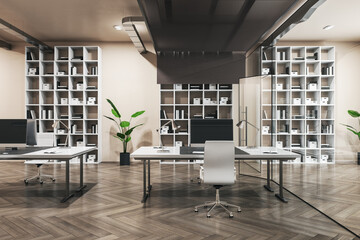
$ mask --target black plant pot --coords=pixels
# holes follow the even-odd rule
[[[130,153],[120,153],[120,165],[130,165]]]
[[[358,152],[358,155],[357,164],[360,165],[360,152]]]

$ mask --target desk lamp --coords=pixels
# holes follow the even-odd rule
[[[68,132],[67,131],[67,136],[65,142],[65,147],[69,147],[68,144],[69,133],[69,129],[62,121],[58,120],[51,126],[54,128],[54,132],[55,134],[55,130],[59,125],[60,124],[61,124],[66,128]]]
[[[159,148],[160,149],[156,152],[170,152],[170,150],[166,149],[165,150],[163,145],[161,136],[160,131],[162,128],[170,124],[171,123],[172,128],[174,132],[182,127],[178,124],[177,124],[175,120],[171,119],[170,120],[161,126],[160,128],[156,129],[156,130],[159,134],[160,141],[160,145],[159,147],[155,147],[155,148]]]
[[[251,123],[246,120],[242,120],[240,121],[235,125],[238,127],[242,129],[243,128],[245,124],[247,124],[253,127],[258,131],[260,130],[260,129]],[[246,146],[247,144],[247,130],[246,133],[246,137],[245,135],[246,141]]]

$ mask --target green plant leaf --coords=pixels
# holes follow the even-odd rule
[[[125,132],[125,135],[128,136],[132,133],[133,129],[133,128],[130,129]]]
[[[108,118],[110,120],[115,121],[113,122],[117,123],[116,120],[110,117],[104,115],[104,117]]]
[[[113,109],[111,109],[112,114],[113,114],[115,117],[120,118],[116,111]]]
[[[350,129],[357,130],[355,128],[349,125],[340,123],[342,125],[347,127],[348,128],[352,128]]]
[[[131,137],[129,137],[125,139],[125,142],[129,142],[131,139]]]
[[[121,133],[117,133],[117,136],[121,139],[125,139],[125,135]]]
[[[121,115],[114,104],[112,102],[110,99],[106,99],[108,103],[112,106],[113,109],[112,110],[113,115],[118,118],[121,118]]]
[[[122,139],[115,135],[113,135],[113,137],[122,141],[124,141],[124,139]]]
[[[137,117],[141,115],[146,111],[139,111],[131,115],[132,119],[133,118]]]
[[[120,125],[122,128],[129,127],[130,126],[130,122],[126,121],[122,121],[120,124]]]
[[[135,128],[144,124],[139,124],[131,128],[125,132],[125,135],[130,135]]]
[[[360,113],[354,110],[348,110],[348,114],[351,116],[355,118],[360,117]]]

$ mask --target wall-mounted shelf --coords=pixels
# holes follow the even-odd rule
[[[262,91],[262,95],[261,112],[262,110],[261,143],[264,146],[278,146],[301,154],[302,158],[293,162],[312,163],[335,163],[335,156],[334,152],[335,144],[335,128],[334,119],[335,97],[335,48],[326,46],[316,47],[297,46],[295,47],[287,46],[262,49],[262,60],[261,65],[263,76],[261,85]],[[265,129],[269,129],[268,133]]]
[[[28,117],[37,119],[38,131],[39,136],[43,134],[51,134],[53,137],[54,145],[60,146],[64,144],[67,135],[69,134],[69,146],[76,146],[80,145],[89,146],[97,146],[98,150],[87,155],[83,160],[87,163],[97,163],[101,162],[101,95],[101,49],[96,46],[56,46],[53,53],[43,52],[34,47],[26,47],[25,51],[26,113]],[[56,120],[60,120],[73,131],[69,132],[62,126],[55,130],[51,127]]]

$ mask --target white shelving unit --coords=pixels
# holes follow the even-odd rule
[[[96,46],[55,46],[53,52],[43,52],[34,47],[25,47],[26,112],[28,118],[36,118],[38,127],[38,136],[49,134],[53,136],[54,145],[59,146],[63,145],[68,134],[69,136],[69,146],[85,145],[86,146],[97,146],[98,150],[90,154],[84,159],[86,163],[97,163],[101,162],[101,98],[101,49]],[[63,125],[59,125],[55,131],[51,126],[58,120],[62,121],[70,129],[69,133]]]
[[[161,134],[161,138],[164,146],[175,146],[176,142],[181,141],[183,146],[188,146],[190,143],[190,118],[207,118],[232,119],[233,95],[232,91],[233,87],[231,84],[162,84],[160,86],[160,120],[159,127],[163,125],[171,119],[174,119],[182,127],[174,133],[172,131],[166,134]],[[226,103],[220,103],[221,98],[226,98],[228,99]],[[206,98],[210,98],[210,103],[206,103]],[[196,98],[199,99],[199,102],[194,102]]]
[[[261,64],[263,79],[261,84],[262,94],[261,109],[262,113],[261,130],[261,144],[264,146],[277,146],[295,152],[302,154],[302,158],[293,162],[306,163],[335,163],[335,128],[334,120],[335,98],[335,48],[328,46],[280,46],[266,49],[262,49],[262,59]]]

